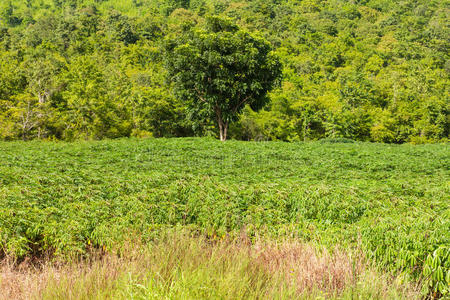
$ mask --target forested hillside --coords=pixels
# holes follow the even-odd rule
[[[166,75],[164,47],[167,36],[180,33],[190,27],[201,25],[209,14],[233,18],[238,26],[269,41],[283,64],[283,79],[280,87],[270,93],[270,103],[257,113],[246,107],[239,121],[230,128],[231,138],[249,140],[313,140],[328,137],[396,143],[410,142],[415,143],[446,141],[449,134],[449,71],[449,22],[450,2],[446,0],[352,0],[115,0],[17,0],[0,2],[0,139],[95,139],[131,136],[187,136],[216,134],[214,120],[191,120],[183,102],[175,98]]]

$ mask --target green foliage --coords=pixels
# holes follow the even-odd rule
[[[282,87],[268,94],[268,99],[253,103],[267,103],[262,110],[254,111],[249,107],[242,109],[238,122],[231,125],[229,137],[237,139],[300,141],[342,137],[355,140],[391,143],[425,143],[447,141],[449,134],[449,68],[448,9],[445,1],[408,0],[400,2],[381,0],[348,1],[238,0],[222,1],[200,0],[105,0],[99,1],[77,0],[29,0],[25,1],[2,1],[0,8],[0,139],[21,139],[23,135],[20,122],[11,116],[11,109],[19,111],[23,99],[29,97],[31,102],[46,102],[47,117],[39,120],[42,134],[30,133],[28,138],[58,139],[123,137],[139,132],[147,132],[155,136],[177,136],[208,135],[217,130],[216,117],[201,111],[194,112],[204,117],[202,121],[190,122],[193,112],[186,103],[172,97],[175,87],[165,82],[164,46],[167,38],[178,37],[180,43],[191,41],[191,47],[203,45],[213,36],[222,37],[214,45],[243,54],[235,58],[217,50],[210,65],[200,64],[200,60],[187,60],[198,72],[214,65],[214,71],[224,74],[227,59],[236,62],[255,57],[251,51],[245,51],[244,45],[251,41],[258,50],[272,49],[283,65]],[[75,108],[66,103],[84,103],[83,94],[79,92],[80,82],[68,82],[72,71],[88,57],[95,58],[86,68],[93,67],[101,72],[100,90],[108,92],[93,96],[97,106],[90,106],[91,112],[81,105]],[[217,30],[217,25],[206,24],[209,17],[215,15],[222,19],[231,18],[239,28],[235,35]],[[225,92],[242,91],[244,85],[251,86],[249,77],[230,89],[223,89],[215,95],[222,98],[220,104],[232,100]],[[264,67],[263,60],[255,66]],[[255,110],[262,105],[252,105]],[[81,120],[90,124],[80,125]]]
[[[245,105],[249,105],[253,110],[259,110],[269,101],[267,94],[277,83],[281,74],[281,65],[277,57],[272,53],[270,44],[264,40],[239,29],[231,20],[214,17],[208,17],[204,29],[193,28],[179,37],[174,37],[167,42],[165,54],[167,58],[167,67],[170,78],[174,83],[175,92],[181,100],[186,100],[188,109],[198,118],[204,119],[211,118],[215,119],[219,128],[221,140],[226,140],[228,127],[230,123],[237,120]]]
[[[448,172],[449,160],[448,145],[392,145],[363,143],[337,139],[319,142],[299,143],[263,142],[259,143],[231,141],[225,144],[211,139],[186,138],[182,139],[122,139],[114,141],[69,143],[17,142],[0,143],[0,248],[3,253],[17,257],[50,253],[58,256],[87,255],[92,247],[109,249],[127,239],[130,233],[138,234],[145,242],[165,228],[179,226],[218,236],[237,235],[244,229],[252,238],[289,236],[330,246],[359,247],[381,267],[410,274],[416,278],[423,278],[427,291],[448,295],[450,229]]]
[[[109,78],[113,82],[108,82],[103,73],[98,67],[96,61],[87,57],[81,57],[69,66],[64,80],[69,88],[67,91],[63,92],[63,96],[66,100],[67,109],[72,112],[68,116],[68,123],[70,127],[66,129],[65,133],[68,134],[70,139],[75,138],[79,135],[86,139],[107,137],[111,138],[130,135],[131,130],[131,125],[128,120],[127,104],[119,101],[128,98],[124,94],[115,95],[115,90],[117,84],[124,84],[124,82],[119,82],[122,78]],[[126,87],[122,87],[121,92],[126,91]],[[117,70],[107,70],[114,73]]]

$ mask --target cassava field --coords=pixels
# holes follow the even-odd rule
[[[407,299],[448,296],[450,276],[450,180],[450,152],[447,144],[411,145],[393,145],[333,140],[303,143],[218,141],[206,138],[184,138],[180,139],[122,139],[111,141],[66,143],[62,142],[5,142],[0,144],[0,298],[89,299],[243,299],[341,298],[348,299]]]

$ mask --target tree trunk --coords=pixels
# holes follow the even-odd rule
[[[219,107],[217,106],[216,105],[215,109],[217,120],[217,121],[219,128],[220,141],[225,141],[227,137],[228,123],[228,121],[226,122],[223,121],[221,111]]]
[[[227,134],[228,126],[228,122],[225,122],[224,131],[224,142],[227,138]]]
[[[221,125],[219,125],[220,135],[220,140],[222,141],[226,141],[227,137],[228,123],[229,122],[226,122]]]
[[[217,123],[219,123],[219,129],[220,141],[226,141],[227,137],[228,123],[229,122],[223,123],[222,121]]]
[[[44,104],[46,102],[48,95],[46,92],[39,92],[38,95],[38,100],[39,104]]]
[[[220,141],[225,141],[225,139],[223,133],[223,129],[221,125],[219,125],[219,129]]]

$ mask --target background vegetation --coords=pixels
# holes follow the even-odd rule
[[[450,217],[449,200],[450,158],[447,145],[391,145],[364,143],[335,143],[335,140],[304,143],[261,143],[230,141],[224,144],[213,139],[186,138],[182,139],[121,139],[113,141],[66,143],[18,142],[0,143],[0,254],[20,261],[26,257],[44,257],[48,255],[65,259],[88,256],[93,250],[110,252],[134,236],[144,243],[151,241],[167,230],[182,228],[207,237],[212,241],[244,235],[251,241],[290,238],[332,248],[358,249],[384,270],[403,273],[421,280],[425,293],[447,294],[450,280]]]
[[[344,137],[358,140],[397,143],[410,142],[417,143],[447,140],[449,133],[449,2],[440,0],[360,0],[356,1],[334,0],[121,0],[29,0],[25,1],[3,1],[0,5],[0,138],[8,140],[41,138],[70,140],[142,136],[168,137],[174,136],[213,135],[217,132],[213,120],[199,122],[190,120],[183,104],[174,98],[171,86],[166,83],[163,49],[165,37],[202,24],[207,15],[231,16],[241,28],[264,37],[270,42],[284,65],[282,86],[270,94],[270,103],[263,111],[255,112],[248,107],[243,111],[240,122],[231,127],[231,138],[249,140],[311,140],[327,137]]]

